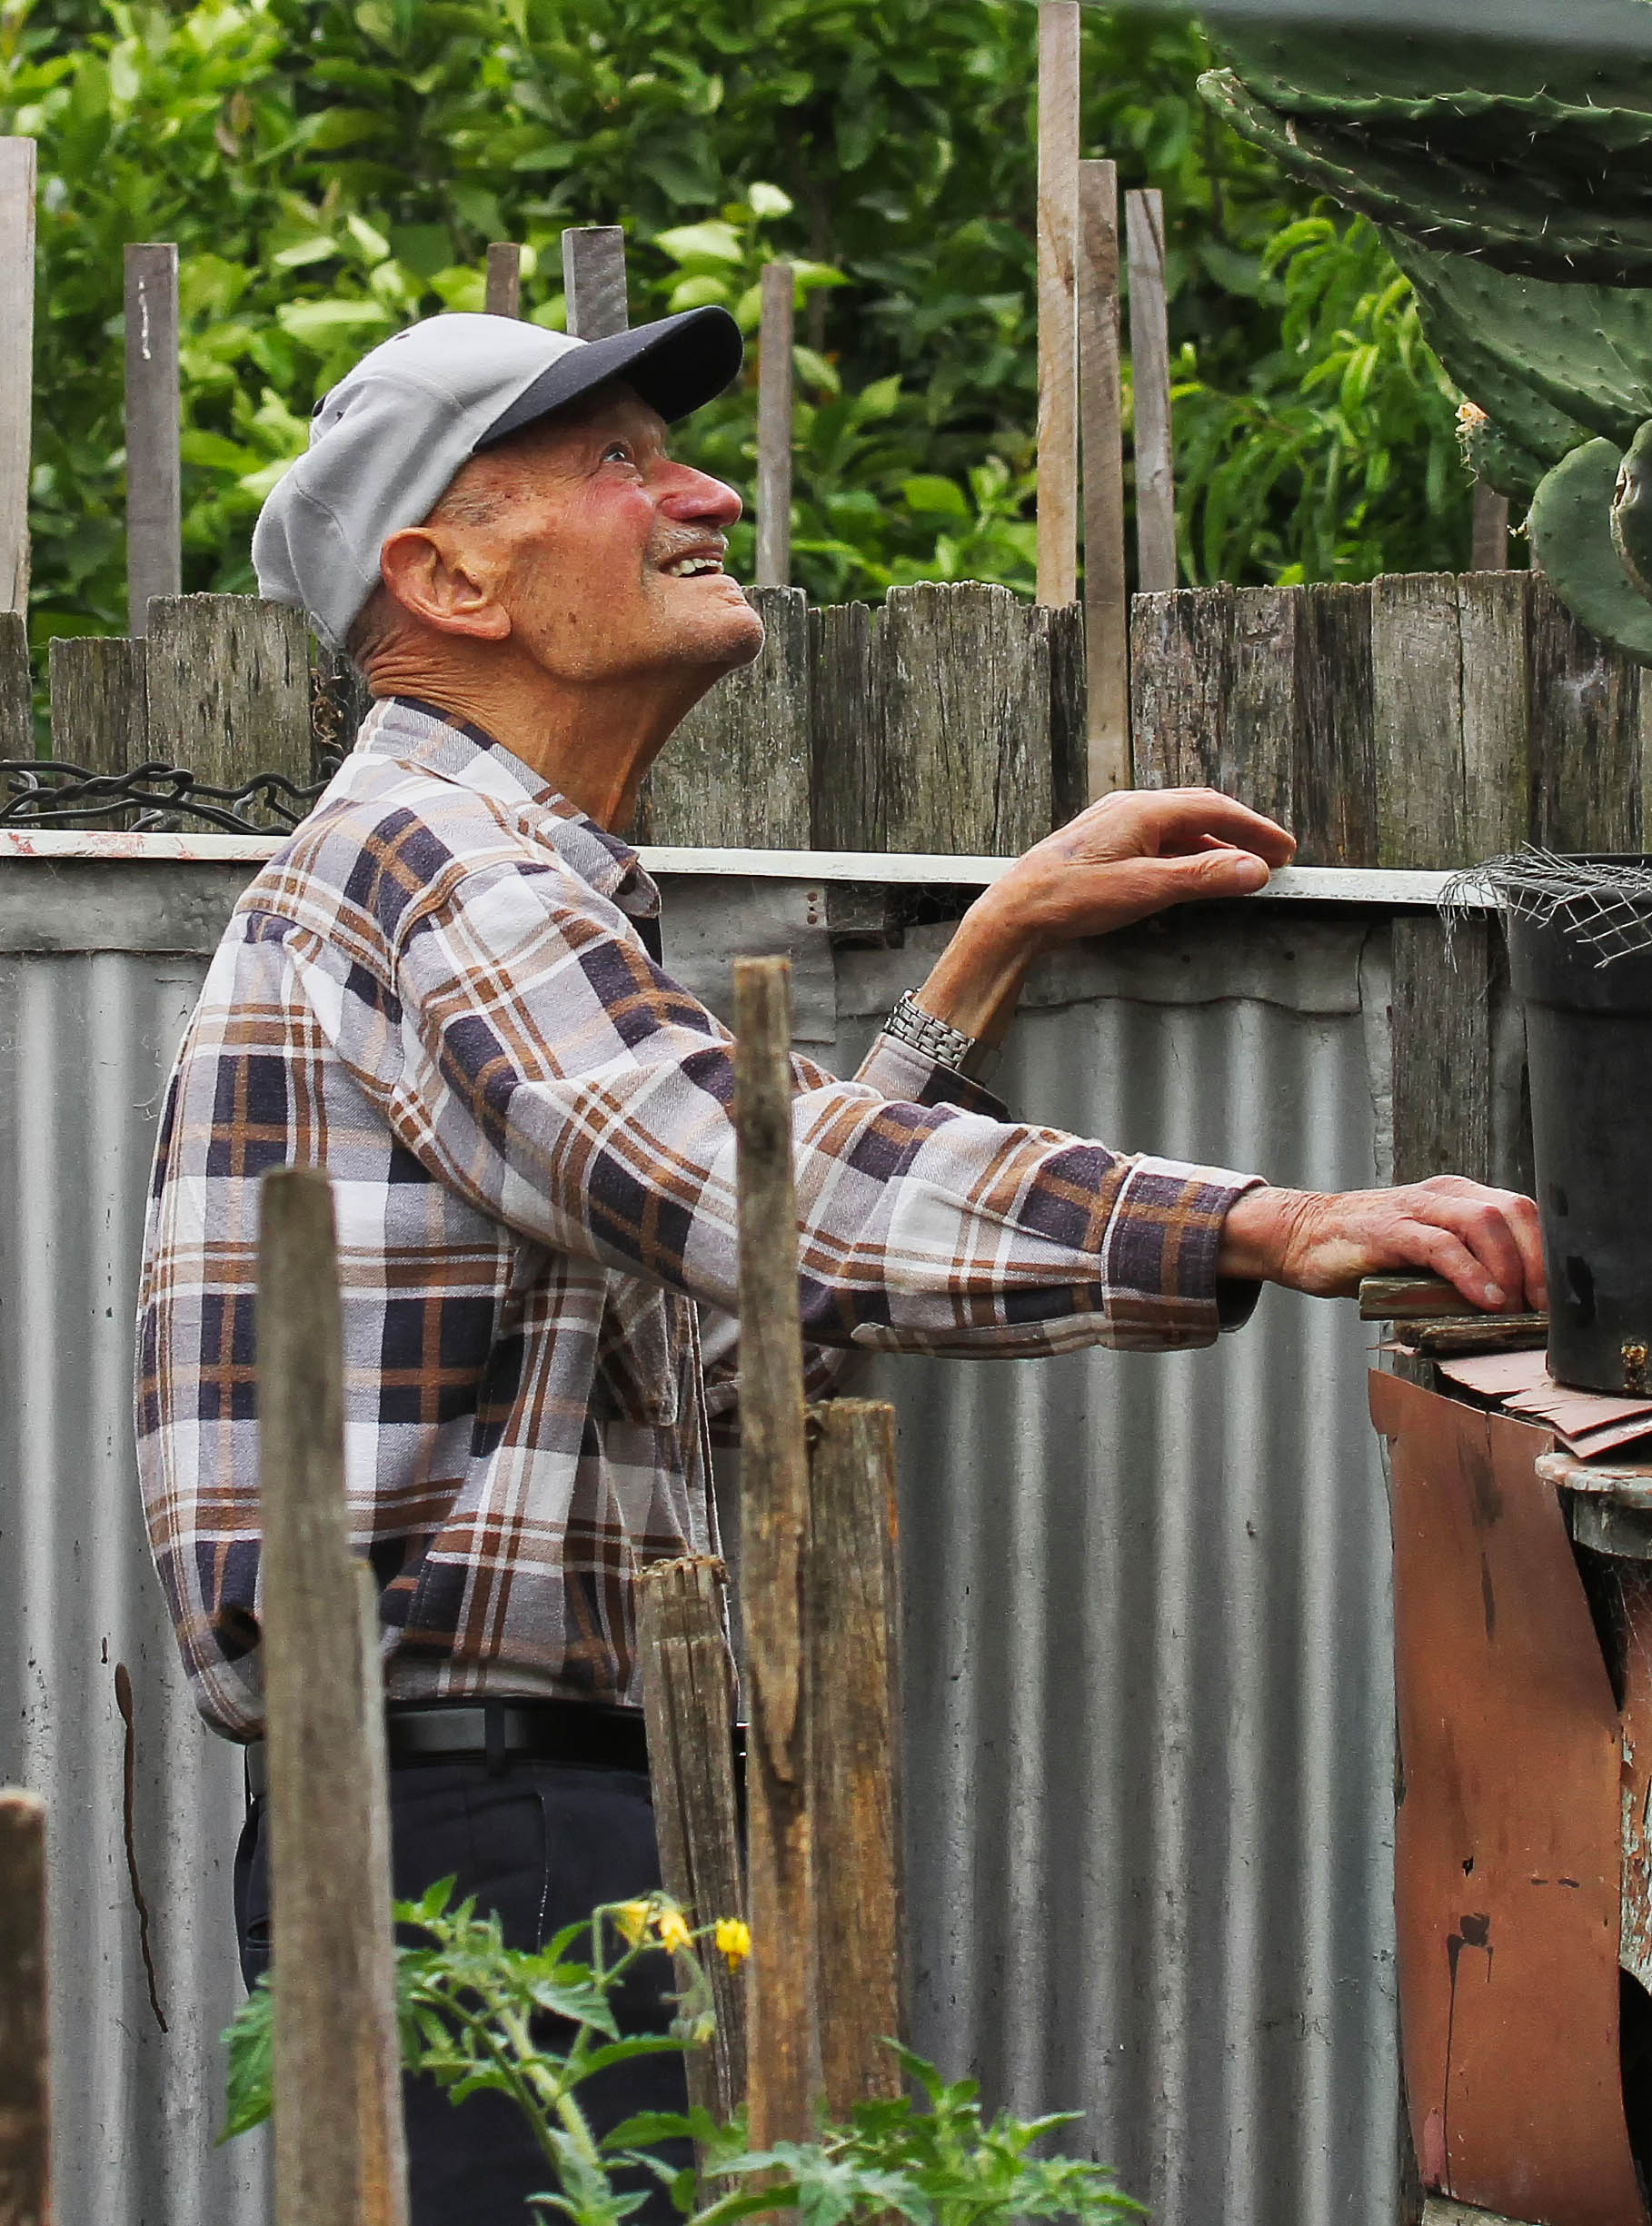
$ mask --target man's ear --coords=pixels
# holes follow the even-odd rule
[[[466,547],[463,535],[442,524],[408,528],[389,536],[381,546],[380,574],[389,596],[413,618],[435,631],[483,640],[504,641],[512,631],[511,616],[494,594],[496,567],[476,551]]]

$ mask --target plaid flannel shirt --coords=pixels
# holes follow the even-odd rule
[[[345,1341],[346,1463],[354,1537],[378,1574],[389,1694],[406,1700],[491,1693],[635,1701],[632,1572],[653,1558],[717,1550],[708,1425],[737,1400],[735,1161],[731,1037],[649,957],[644,932],[659,897],[633,852],[552,793],[513,754],[420,705],[381,704],[317,808],[245,890],[211,967],[164,1099],[145,1231],[135,1385],[139,1463],[152,1545],[198,1705],[216,1729],[244,1738],[261,1727],[259,1536],[254,1332],[259,1176],[273,1166],[324,1164],[334,1186]],[[802,1311],[817,1388],[851,1347],[1024,1356],[1093,1342],[1155,1348],[1207,1344],[1220,1327],[1214,1263],[1222,1217],[1245,1179],[1010,1122],[987,1093],[884,1037],[851,1082],[797,1059],[794,1122]]]

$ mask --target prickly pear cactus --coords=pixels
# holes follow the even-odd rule
[[[1615,642],[1643,661],[1652,662],[1652,603],[1630,576],[1617,552],[1614,505],[1625,455],[1612,441],[1596,438],[1575,450],[1543,479],[1532,504],[1528,523],[1534,552],[1542,570],[1570,609],[1596,633]]]
[[[1221,33],[1228,65],[1200,80],[1205,97],[1242,135],[1269,150],[1289,174],[1372,218],[1415,288],[1428,339],[1470,404],[1461,424],[1465,458],[1498,492],[1529,504],[1533,553],[1565,601],[1591,629],[1652,662],[1652,0],[1608,0],[1622,20],[1622,42],[1610,54],[1437,34],[1325,30],[1298,20],[1240,22]]]

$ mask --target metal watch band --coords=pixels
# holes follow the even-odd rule
[[[947,1068],[961,1073],[968,1071],[966,1063],[978,1048],[978,1040],[966,1035],[921,1008],[911,991],[902,991],[883,1028],[883,1033],[916,1048]]]

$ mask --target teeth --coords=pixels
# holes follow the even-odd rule
[[[701,556],[689,556],[676,561],[664,568],[669,576],[684,578],[722,571],[721,560]]]

